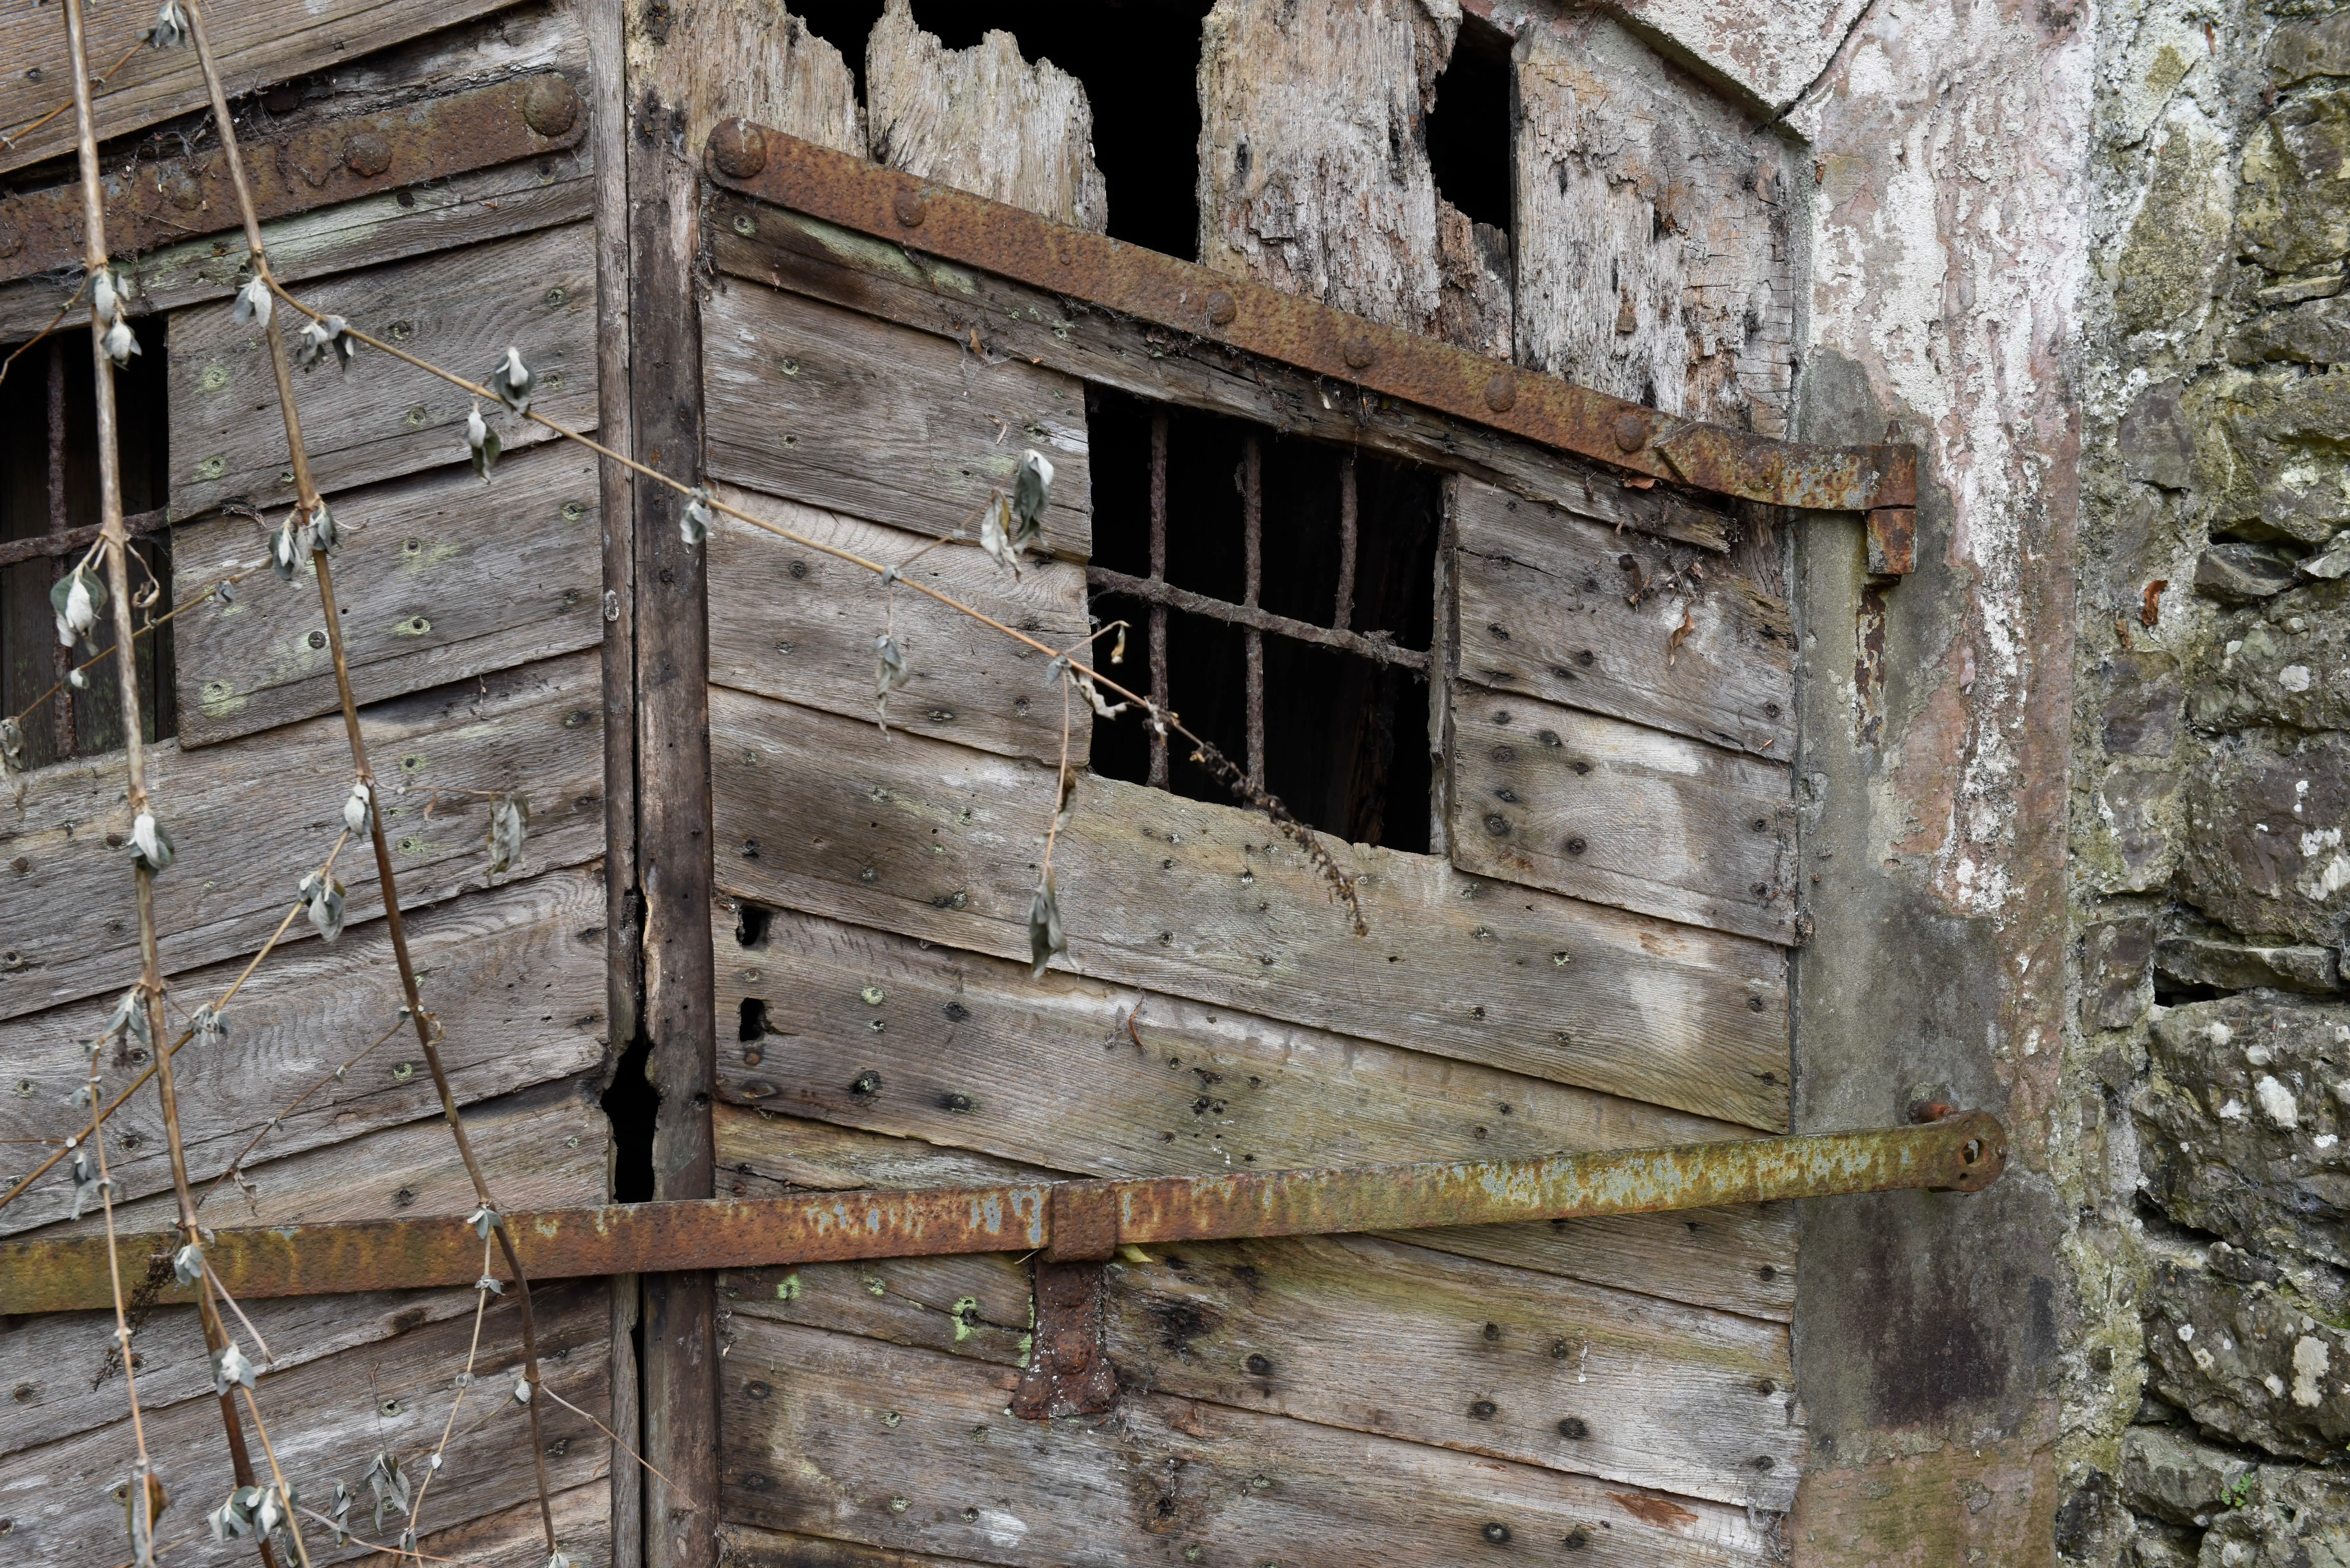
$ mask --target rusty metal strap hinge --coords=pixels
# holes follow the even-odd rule
[[[1970,1112],[1924,1126],[1517,1159],[905,1191],[855,1191],[756,1200],[673,1201],[516,1213],[504,1220],[532,1279],[767,1266],[862,1259],[1044,1250],[1052,1260],[1108,1257],[1121,1244],[1368,1231],[1604,1216],[1907,1189],[1976,1191],[1996,1179],[2006,1163],[2007,1136],[1996,1116]],[[443,1217],[223,1230],[208,1237],[206,1258],[232,1294],[243,1299],[473,1283],[481,1270],[481,1241],[460,1218]],[[112,1300],[105,1238],[78,1234],[0,1242],[0,1314],[101,1308]],[[125,1277],[135,1288],[160,1280],[159,1301],[189,1299],[170,1279],[175,1236],[167,1232],[122,1239]]]
[[[741,119],[719,125],[707,144],[712,180],[744,195],[931,256],[960,264],[1628,471],[1724,496],[1800,508],[1870,514],[1873,560],[1887,571],[1907,571],[1906,516],[1917,504],[1917,448],[1907,444],[1830,446],[1789,441],[1674,416],[1327,306],[1318,302],[945,187]]]

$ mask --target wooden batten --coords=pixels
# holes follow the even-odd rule
[[[712,478],[933,536],[958,530],[976,538],[979,507],[993,491],[1008,487],[1024,448],[1037,448],[1055,467],[1042,543],[1055,556],[1081,561],[1090,555],[1090,488],[1083,385],[1069,377],[995,353],[976,353],[968,342],[907,329],[777,289],[738,284],[723,286],[707,302],[708,467]]]
[[[304,288],[304,301],[412,353],[477,379],[485,378],[509,344],[539,379],[534,410],[574,429],[591,429],[597,420],[593,234],[576,224],[374,267]],[[275,506],[293,499],[268,354],[259,335],[216,306],[174,313],[169,337],[172,434],[171,504],[174,517],[189,517],[226,499]],[[322,369],[296,377],[305,439],[317,483],[327,493],[468,459],[463,431],[473,399],[443,380],[363,348],[348,373]],[[484,410],[510,451],[553,439],[548,431],[494,407]]]
[[[593,647],[604,635],[597,540],[601,512],[594,459],[581,448],[559,441],[515,454],[484,485],[463,466],[332,497],[335,515],[348,535],[335,566],[352,689],[363,703]],[[336,711],[338,701],[314,582],[284,589],[264,571],[239,585],[230,604],[208,600],[178,618],[175,658],[182,744],[195,747]],[[260,566],[267,560],[267,530],[244,515],[224,514],[173,531],[173,567],[178,582],[203,584]]]

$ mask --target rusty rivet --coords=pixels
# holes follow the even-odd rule
[[[391,164],[391,151],[389,141],[378,132],[359,130],[346,138],[342,149],[344,164],[351,172],[363,178],[371,178],[384,173]]]
[[[1648,443],[1650,432],[1649,421],[1644,416],[1627,410],[1617,416],[1613,424],[1613,436],[1619,450],[1627,453],[1636,452]]]
[[[900,190],[896,195],[893,205],[894,214],[900,225],[916,228],[921,224],[924,215],[924,202],[916,192]]]
[[[724,122],[712,132],[709,143],[713,161],[721,171],[732,179],[747,179],[755,176],[765,168],[767,152],[763,133],[757,126],[737,119]]]
[[[1369,368],[1377,357],[1374,346],[1367,334],[1358,334],[1346,340],[1342,349],[1344,361],[1350,369],[1361,370]]]
[[[203,204],[203,194],[201,184],[184,169],[174,171],[161,181],[161,193],[175,207],[185,212],[194,212]]]
[[[1497,413],[1506,412],[1513,407],[1516,394],[1514,375],[1505,371],[1494,373],[1489,379],[1484,391],[1484,400],[1489,410]]]
[[[1230,293],[1222,289],[1216,289],[1210,292],[1206,299],[1207,317],[1211,325],[1221,327],[1230,324],[1236,317],[1236,305]]]
[[[569,80],[560,73],[549,73],[534,79],[525,91],[522,108],[525,124],[537,134],[549,138],[560,137],[573,128],[579,111],[579,97]]]

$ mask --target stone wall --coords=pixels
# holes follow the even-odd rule
[[[2084,505],[2075,672],[2073,867],[2078,1014],[2068,1062],[2064,1177],[2078,1201],[2068,1249],[2085,1328],[2068,1346],[2058,1553],[2094,1563],[2328,1566],[2350,1561],[2350,1012],[2339,961],[2350,909],[2350,10],[2305,5],[2203,7],[2166,0],[2126,0],[2101,19],[2094,225],[2101,265],[2085,314]]]

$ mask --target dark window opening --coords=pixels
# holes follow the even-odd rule
[[[1096,388],[1087,399],[1095,511],[1092,612],[1101,621],[1131,621],[1121,681],[1138,691],[1160,690],[1178,715],[1314,826],[1349,840],[1424,854],[1429,848],[1431,781],[1426,653],[1430,645],[1441,483],[1430,472],[1219,416],[1156,407]],[[1191,798],[1229,803],[1230,793],[1173,739],[1163,752],[1145,726],[1124,720],[1095,726],[1091,766],[1100,775],[1161,786]],[[1259,543],[1256,593],[1250,593],[1247,534],[1252,448],[1254,452]],[[1163,572],[1152,571],[1154,467],[1164,477]],[[1150,628],[1153,608],[1165,617],[1164,667],[1153,666]],[[1353,571],[1345,574],[1347,494],[1354,493]],[[1252,723],[1251,685],[1260,692],[1260,722]],[[1252,677],[1251,643],[1261,650]]]
[[[86,329],[74,325],[23,352],[0,383],[0,717],[22,716],[26,763],[36,766],[123,745],[119,681],[111,658],[88,667],[78,689],[67,681],[67,672],[113,644],[111,610],[102,613],[87,648],[63,649],[56,634],[49,591],[89,547],[86,539],[53,553],[40,546],[48,537],[94,528],[99,520],[99,481],[92,357]],[[162,320],[151,316],[136,323],[143,351],[115,375],[123,509],[130,523],[135,620],[144,628],[172,606],[169,533],[159,514],[167,495],[165,358]],[[176,732],[170,624],[140,635],[135,651],[145,739],[151,742]],[[151,604],[135,605],[143,593],[152,593]]]
[[[915,0],[914,20],[952,50],[974,47],[991,29],[1011,31],[1027,60],[1047,59],[1083,83],[1094,116],[1094,150],[1108,197],[1108,233],[1112,237],[1186,259],[1196,259],[1199,112],[1196,80],[1208,0],[1090,0],[1082,5],[1050,0],[992,0],[985,4],[950,4],[943,0]],[[838,47],[856,75],[859,102],[866,102],[866,43],[883,11],[880,0],[795,0],[789,9],[816,36]]]
[[[1451,60],[1436,83],[1436,104],[1426,120],[1427,143],[1435,185],[1439,194],[1472,220],[1510,234],[1513,226],[1513,104],[1511,40],[1501,30],[1473,16],[1463,15]]]

